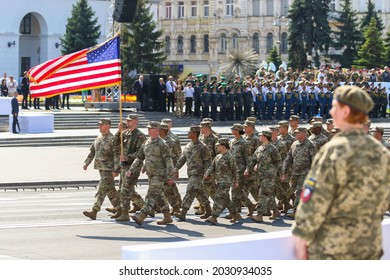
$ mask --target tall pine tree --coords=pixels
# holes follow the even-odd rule
[[[371,20],[369,25],[364,34],[365,43],[361,47],[358,52],[359,59],[354,62],[355,65],[359,67],[370,68],[383,67],[385,60],[385,47],[380,32],[377,28],[377,23],[374,17]]]
[[[133,20],[131,23],[123,24],[121,35],[122,42],[121,47],[122,51],[123,79],[123,85],[125,89],[129,89],[130,81],[128,73],[134,70],[138,73],[157,73],[161,72],[163,68],[162,64],[166,58],[163,49],[164,43],[159,40],[160,36],[162,35],[162,31],[157,29],[156,23],[153,20],[153,15],[150,11],[150,6],[148,0],[138,0],[137,5],[137,9]]]
[[[386,51],[386,65],[389,66],[390,66],[390,30],[389,30],[386,35],[386,38],[384,39]]]
[[[278,49],[275,47],[274,46],[271,50],[267,59],[267,63],[273,62],[275,64],[276,68],[277,71],[279,67],[282,63],[282,60],[280,55],[279,54]]]
[[[336,27],[338,30],[334,32],[335,36],[334,47],[337,49],[344,49],[341,55],[334,56],[334,59],[340,63],[342,67],[349,68],[357,58],[358,53],[357,48],[361,43],[363,35],[360,30],[357,29],[358,23],[357,12],[352,9],[351,0],[344,0],[341,4],[341,10],[339,13],[339,17],[337,21]]]
[[[62,54],[67,54],[71,53],[96,45],[100,36],[100,30],[101,26],[97,24],[98,20],[95,16],[95,13],[92,9],[88,4],[87,0],[79,0],[76,4],[72,6],[71,17],[67,19],[66,31],[64,35],[61,39],[61,50]]]
[[[384,29],[384,25],[382,20],[378,13],[375,9],[375,4],[371,1],[373,0],[368,0],[367,5],[367,11],[366,15],[362,18],[361,24],[361,28],[363,31],[368,27],[370,23],[372,18],[375,18],[377,26],[377,30],[381,33]]]

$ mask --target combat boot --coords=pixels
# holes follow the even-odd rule
[[[114,219],[115,219],[120,217],[122,214],[122,208],[118,208],[120,209],[117,209],[116,213],[109,218]]]
[[[290,203],[284,203],[284,207],[282,213],[287,213],[289,209],[293,208],[292,207]]]
[[[181,221],[185,221],[186,219],[186,215],[188,211],[188,209],[185,209],[183,207],[180,213],[176,213],[175,216],[177,218],[181,220]]]
[[[131,213],[136,213],[136,212],[141,210],[141,207],[137,205],[134,205],[133,203],[133,208],[128,212]]]
[[[117,211],[117,209],[113,208],[106,208],[105,210],[108,212],[115,214]]]
[[[201,215],[205,213],[205,207],[201,205],[200,204],[200,208],[198,208],[198,209],[195,213],[195,215]]]
[[[263,222],[263,215],[259,214],[255,216],[251,216],[251,219],[254,221],[259,222]]]
[[[240,214],[238,213],[236,213],[230,221],[230,223],[236,223],[237,222],[242,218]]]
[[[155,210],[152,209],[148,214],[150,217],[154,218],[155,216]]]
[[[212,223],[210,224],[216,225],[218,222],[216,217],[211,216],[207,218],[206,221],[207,222]]]
[[[131,217],[138,225],[142,225],[143,222],[147,216],[148,215],[143,212],[139,213],[141,214],[137,214]]]
[[[129,213],[129,209],[122,209],[122,213],[121,216],[120,216],[114,220],[118,221],[116,222],[121,222],[130,221]]]
[[[202,219],[205,219],[211,216],[212,210],[210,206],[210,204],[207,204],[205,207],[205,211],[203,215],[199,217]]]
[[[163,215],[164,215],[164,219],[160,221],[157,221],[157,224],[160,225],[166,225],[172,223],[173,221],[171,217],[171,214],[168,212],[164,212]]]
[[[281,213],[280,212],[278,208],[276,208],[273,212],[272,216],[268,219],[272,220],[276,220],[276,218],[280,216]]]
[[[170,213],[172,214],[170,215],[174,215],[176,213],[180,213],[180,207],[174,207],[172,208]]]
[[[193,208],[197,210],[198,209],[202,206],[199,204],[198,204],[193,207]]]
[[[83,214],[87,217],[93,220],[96,220],[97,211],[94,209],[91,210],[93,211],[84,211]]]
[[[287,213],[287,216],[293,219],[295,219],[295,210],[290,213]]]
[[[252,216],[252,215],[256,208],[256,205],[254,204],[250,205],[248,208],[248,212],[247,216]]]
[[[283,210],[283,205],[281,201],[279,201],[277,205],[277,206],[279,210]]]
[[[223,217],[226,219],[232,219],[233,218],[233,214],[231,213],[228,214]]]

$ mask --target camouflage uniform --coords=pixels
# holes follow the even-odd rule
[[[255,201],[259,201],[259,190],[258,177],[256,173],[250,171],[249,175],[244,177],[244,184],[243,188],[244,190],[247,195],[252,194],[252,195],[255,200]],[[249,144],[249,153],[252,157],[256,150],[261,144],[261,142],[258,136],[253,133],[254,134],[250,135],[245,134],[243,137]]]
[[[333,137],[332,141],[326,144],[315,157],[310,171],[304,183],[304,189],[301,203],[298,208],[292,230],[293,234],[307,241],[309,259],[379,259],[382,255],[382,234],[381,223],[386,210],[390,191],[389,187],[390,175],[390,153],[383,146],[370,136],[366,135],[362,129],[353,129],[348,131],[342,131]]]
[[[127,177],[125,174],[128,170],[135,159],[142,145],[146,140],[146,135],[137,128],[136,127],[133,131],[127,130],[122,133],[123,146],[125,161],[121,163],[121,171],[120,176],[122,183],[120,188],[121,198],[121,207],[124,209],[130,209],[130,200],[132,200],[134,205],[135,205],[141,208],[144,202],[143,199],[135,190],[135,186],[137,183],[140,173],[140,167],[138,170],[134,170],[132,177]],[[120,146],[119,144],[115,146],[119,150]]]
[[[217,153],[216,147],[215,145],[217,142],[219,137],[217,136],[213,133],[212,133],[208,136],[200,135],[199,140],[207,146],[210,152],[211,156],[211,160],[212,160],[216,157]],[[212,180],[204,182],[203,187],[203,188],[208,195],[209,197],[213,198],[215,194],[216,188],[216,186],[215,181],[211,179]]]
[[[114,135],[110,132],[106,135],[101,134],[97,137],[94,142],[90,147],[90,152],[86,159],[84,163],[87,167],[94,159],[94,169],[99,170],[100,178],[98,189],[97,193],[95,195],[95,199],[94,204],[92,208],[94,211],[99,212],[106,196],[108,197],[111,203],[115,209],[120,209],[120,197],[115,187],[114,176],[113,178],[112,172],[116,172],[119,171],[119,155],[115,152],[114,145]]]
[[[317,135],[316,135],[313,133],[308,139],[312,142],[316,150],[317,153],[321,147],[328,142],[328,138],[323,134],[321,133]]]
[[[239,139],[234,138],[229,142],[230,149],[229,153],[235,158],[237,164],[239,176],[239,188],[232,188],[232,200],[235,206],[240,206],[242,202],[245,207],[249,207],[253,206],[253,204],[246,194],[244,190],[244,172],[248,165],[251,157],[250,152],[250,148],[249,144],[246,140],[241,137],[237,138]],[[250,172],[254,172],[251,169]]]
[[[291,189],[288,183],[286,184],[285,182],[281,182],[280,177],[281,173],[281,169],[279,169],[278,172],[276,179],[275,177],[276,190],[275,197],[283,204],[288,204],[290,200],[291,194]],[[279,139],[275,140],[277,141],[271,143],[277,148],[277,149],[281,157],[282,162],[283,162],[287,155],[288,151],[287,146]]]
[[[197,141],[188,143],[184,148],[183,152],[178,161],[175,167],[176,170],[178,170],[187,162],[187,170],[188,180],[189,180],[185,195],[183,199],[182,206],[183,209],[188,210],[196,196],[202,206],[211,205],[206,194],[202,187],[202,183],[205,170],[208,168],[211,162],[211,156],[207,146],[198,140]]]
[[[297,207],[302,189],[304,179],[309,171],[315,152],[315,148],[313,144],[310,140],[306,139],[302,142],[298,141],[298,140],[293,143],[288,153],[286,158],[283,163],[282,174],[286,174],[286,170],[288,170],[291,166],[291,187],[294,189],[295,193],[294,210]]]
[[[269,143],[270,144],[263,144],[257,149],[252,157],[251,161],[248,165],[248,170],[253,170],[254,166],[257,165],[257,171],[259,179],[259,197],[257,211],[259,215],[265,215],[268,211],[268,209],[275,209],[277,208],[275,200],[276,182],[276,178],[281,168],[281,163],[282,163],[280,154],[277,149],[274,145]]]
[[[291,197],[294,193],[294,191],[292,188],[290,184],[291,175],[291,171],[292,170],[288,169],[284,172],[286,172],[286,178],[284,182],[280,182],[282,188],[285,192],[287,198],[289,202]],[[278,140],[285,144],[287,148],[287,152],[285,156],[282,156],[282,160],[284,161],[287,155],[287,154],[291,147],[295,139],[290,133],[285,134],[287,135],[279,135]]]
[[[217,155],[210,166],[204,175],[209,176],[215,175],[215,181],[217,186],[214,198],[214,202],[211,215],[216,218],[220,215],[226,207],[233,215],[237,213],[238,209],[233,203],[230,198],[229,192],[233,184],[238,182],[238,172],[237,165],[232,155],[228,152]]]
[[[141,210],[141,214],[145,216],[153,210],[155,205],[158,205],[163,213],[169,212],[169,206],[163,192],[165,187],[165,182],[169,179],[173,179],[174,175],[172,158],[167,143],[159,137],[153,139],[149,138],[142,146],[129,170],[130,172],[134,172],[142,167],[143,162],[145,161],[144,168],[148,176],[149,186],[145,199],[145,202]]]

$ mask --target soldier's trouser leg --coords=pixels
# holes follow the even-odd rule
[[[304,182],[306,175],[295,175],[291,177],[291,185],[292,187],[295,191],[295,199],[293,207],[295,211],[297,207],[298,206]]]
[[[259,189],[258,180],[256,176],[256,174],[252,174],[250,178],[246,177],[244,179],[244,183],[243,188],[248,197],[250,193],[256,202],[259,200]]]
[[[217,186],[216,192],[214,198],[214,202],[211,215],[216,218],[220,215],[225,208],[227,208],[228,209],[230,213],[235,214],[238,212],[232,201],[231,201],[229,193],[231,185],[230,184],[226,184],[218,183]]]
[[[101,211],[100,210],[106,196],[108,197],[110,201],[114,208],[119,209],[120,207],[120,197],[116,189],[115,190],[115,185],[114,178],[112,174],[112,171],[107,171],[99,170],[100,178],[99,184],[98,187],[98,191],[95,195],[95,199],[94,204],[92,209],[97,211]]]
[[[214,178],[213,178],[208,181],[203,183],[202,188],[208,197],[211,197],[213,199],[215,195],[216,189],[217,188],[216,184],[214,180]],[[196,198],[199,200],[197,196]]]
[[[143,206],[144,202],[143,198],[135,191],[135,186],[137,182],[138,178],[138,176],[133,176],[130,178],[125,176],[123,182],[123,184],[121,190],[121,204],[122,208],[129,209],[130,207],[130,201],[133,201],[133,204],[138,206],[141,207]]]
[[[289,183],[285,182],[281,182],[279,178],[276,178],[275,182],[276,186],[275,188],[276,190],[275,195],[279,202],[285,204],[289,203],[290,199],[291,193],[289,190],[290,188]]]
[[[147,193],[145,197],[145,202],[141,210],[141,213],[148,214],[154,209],[155,205],[161,206],[160,207],[160,209],[162,213],[170,212],[169,211],[169,207],[168,203],[164,194],[164,190],[165,184],[164,185],[165,178],[164,178],[157,176],[152,176],[154,177],[149,177],[149,187]]]
[[[277,208],[274,195],[275,191],[275,178],[264,178],[260,180],[259,195],[259,199],[257,209],[258,214],[265,215],[268,211],[269,209],[274,210]]]
[[[173,185],[168,185],[166,184],[164,188],[164,194],[169,204],[174,208],[178,208],[181,206],[182,202],[182,200],[176,184],[175,182]]]
[[[199,203],[203,206],[209,205],[210,203],[207,197],[207,196],[202,188],[202,178],[199,176],[190,176],[186,191],[186,193],[183,199],[182,206],[183,209],[189,209],[196,196],[198,197]]]
[[[240,174],[239,177],[239,187],[237,188],[232,188],[232,201],[236,207],[239,207],[241,204],[247,207],[251,206],[253,204],[244,190],[244,179],[242,174]]]

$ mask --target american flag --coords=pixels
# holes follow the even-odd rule
[[[96,88],[100,88],[120,84],[121,82],[120,43],[118,36],[102,44],[92,48],[86,49],[51,60],[31,68],[28,72],[31,81],[30,88],[32,98],[58,95],[63,93],[67,93]]]

